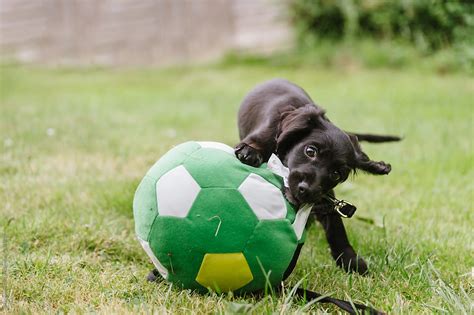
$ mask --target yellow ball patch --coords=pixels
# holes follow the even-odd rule
[[[253,276],[243,253],[231,253],[211,254],[207,253],[204,257],[199,271],[196,278],[196,281],[203,286],[218,292],[222,292],[233,291],[241,288],[253,280]]]

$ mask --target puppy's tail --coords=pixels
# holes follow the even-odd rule
[[[398,136],[388,135],[380,135],[368,134],[348,133],[356,136],[359,141],[365,141],[374,143],[389,142],[393,142],[402,140],[402,138]]]

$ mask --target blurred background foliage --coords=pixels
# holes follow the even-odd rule
[[[299,50],[306,53],[315,49],[321,50],[323,55],[328,42],[340,43],[342,51],[357,51],[359,58],[366,65],[371,66],[378,65],[401,66],[412,61],[416,63],[418,58],[431,58],[439,72],[445,72],[455,70],[465,70],[472,72],[474,65],[474,2],[457,0],[439,1],[434,0],[400,1],[388,0],[384,1],[366,0],[340,0],[336,1],[322,0],[291,0],[290,5],[290,19],[296,33]]]

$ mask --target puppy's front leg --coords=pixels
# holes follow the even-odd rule
[[[316,218],[322,225],[325,231],[326,237],[330,247],[332,256],[336,260],[336,264],[340,267],[349,272],[357,272],[361,274],[365,274],[369,271],[367,265],[363,259],[356,254],[349,242],[342,219],[337,213],[332,212],[328,214],[316,214]]]

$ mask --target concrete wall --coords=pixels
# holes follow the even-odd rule
[[[269,52],[287,47],[292,43],[290,29],[286,17],[286,0],[32,0],[0,0],[0,57],[17,59],[25,62],[85,65],[94,64],[117,65],[164,65],[176,63],[186,63],[209,60],[221,56],[230,50],[243,50],[257,52]]]

